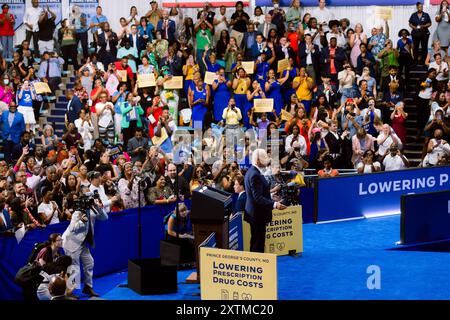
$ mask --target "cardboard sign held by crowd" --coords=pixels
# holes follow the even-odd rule
[[[238,47],[240,47],[243,39],[244,37],[244,33],[236,31],[237,30],[232,30],[230,36],[230,37],[234,37],[236,39],[236,43]]]
[[[170,79],[164,82],[164,89],[182,89],[183,87],[183,77],[181,76],[175,76]]]
[[[242,63],[242,67],[246,72],[248,74],[253,74],[254,72],[254,68],[255,64],[254,61],[243,61]]]
[[[205,83],[209,85],[212,85],[215,80],[218,79],[218,75],[216,73],[212,72],[206,71],[205,75],[204,82]]]
[[[289,59],[287,58],[285,59],[279,60],[277,66],[277,71],[278,73],[282,73],[283,71],[288,69],[290,67],[289,63]]]
[[[117,72],[121,79],[118,79],[122,82],[127,82],[127,71],[125,70],[117,70]]]
[[[138,88],[152,87],[156,86],[156,81],[155,76],[152,72],[151,74],[138,74],[137,76],[137,80]]]
[[[254,112],[261,113],[268,112],[272,112],[274,108],[274,100],[273,98],[269,98],[267,99],[254,99]]]
[[[51,93],[51,90],[47,83],[43,82],[38,82],[33,84],[36,92],[36,94],[40,94]]]
[[[293,115],[292,114],[288,112],[283,109],[281,111],[281,120],[284,121],[290,121],[293,117]]]

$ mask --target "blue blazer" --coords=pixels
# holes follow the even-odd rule
[[[245,191],[242,195],[237,197],[234,207],[234,213],[241,212],[245,212],[246,199],[247,199],[246,193]]]
[[[147,41],[150,41],[150,43],[153,39],[153,35],[154,27],[153,25],[149,23],[144,31],[144,28],[142,26],[138,26],[138,31],[141,37],[143,37],[145,35],[149,36],[148,37]]]
[[[71,103],[68,111],[67,112],[67,119],[69,123],[74,123],[75,120],[78,119],[78,115],[79,111],[83,108],[83,104],[78,97],[74,95],[71,101]]]
[[[274,202],[271,198],[270,191],[270,186],[265,178],[253,164],[245,175],[245,188],[247,197],[245,209],[250,218],[250,223],[259,224],[266,224],[272,221],[272,211]]]
[[[23,114],[17,111],[15,112],[14,119],[11,126],[9,125],[8,116],[11,113],[8,111],[4,111],[1,116],[0,125],[2,125],[2,138],[5,142],[9,135],[11,135],[11,140],[16,144],[20,143],[20,139],[22,134],[25,130],[25,124]]]
[[[5,219],[3,222],[4,223],[0,225],[0,232],[6,231],[8,230],[12,230],[14,227],[11,221],[9,213],[7,209],[3,209],[3,215]],[[5,225],[6,223],[6,227]]]
[[[169,20],[168,33],[168,39],[165,40],[168,40],[170,44],[171,43],[175,41],[175,33],[176,29],[175,22],[171,20]],[[163,20],[159,20],[157,24],[157,31],[160,31],[163,39],[165,38],[165,33],[163,29]]]
[[[138,34],[137,33],[136,42],[136,48],[139,54],[142,50],[144,50],[146,46],[146,43],[143,37]],[[128,37],[129,40],[132,46],[134,46],[133,39],[132,35],[130,34]]]
[[[253,59],[256,60],[261,54],[261,53],[258,47],[258,44],[255,42],[251,48],[252,54]],[[263,51],[265,54],[266,52],[267,57],[266,62],[271,56],[271,52],[266,46]]]

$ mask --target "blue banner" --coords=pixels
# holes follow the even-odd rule
[[[81,12],[85,14],[88,26],[90,22],[92,17],[96,16],[96,9],[98,5],[98,0],[69,0],[69,5],[71,10],[72,10],[72,6],[78,6],[81,10]]]
[[[450,239],[450,191],[437,192],[413,195],[402,196],[401,229],[401,244],[406,245],[437,241]]]
[[[9,13],[14,15],[15,21],[14,30],[17,30],[23,23],[23,19],[25,12],[25,0],[5,0],[1,1],[1,4],[8,4],[10,8]]]
[[[238,212],[240,213],[237,213],[230,219],[229,224],[229,249],[232,250],[236,250],[243,251],[243,236],[242,217],[242,213]]]
[[[39,6],[45,9],[49,8],[51,12],[53,12],[56,16],[55,25],[57,25],[61,22],[62,18],[62,1],[60,0],[39,0]]]
[[[216,238],[215,233],[211,233],[210,236],[203,241],[199,246],[199,248],[203,247],[214,248],[216,247]]]
[[[418,2],[415,0],[398,0],[394,1],[390,0],[365,0],[361,1],[355,0],[326,0],[327,6],[374,6],[372,5],[381,6],[389,6],[414,5]],[[311,7],[318,7],[318,0],[302,0],[301,3],[302,6]],[[255,0],[256,6],[264,6],[273,7],[272,0]],[[290,0],[280,0],[280,6],[285,7],[289,7],[293,1]]]
[[[450,166],[410,169],[391,172],[383,172],[371,174],[362,174],[351,176],[331,178],[323,178],[317,180],[315,194],[316,199],[315,214],[315,221],[318,222],[362,217],[367,216],[400,213],[400,197],[407,194],[443,191],[450,189]]]

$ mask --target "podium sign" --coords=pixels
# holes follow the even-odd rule
[[[273,210],[273,215],[272,222],[266,226],[266,230],[265,253],[272,253],[278,255],[287,255],[295,250],[296,254],[303,252],[302,212],[302,206],[292,206],[282,210]],[[243,221],[244,251],[250,251],[250,239],[251,235],[250,230],[250,226],[247,222]]]
[[[201,290],[201,300],[277,300],[277,258],[275,254],[246,252],[203,247],[199,249],[201,257],[200,262],[202,272],[200,276]]]

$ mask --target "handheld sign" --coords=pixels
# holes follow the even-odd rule
[[[293,117],[293,115],[292,114],[288,112],[283,109],[281,111],[281,120],[284,121],[290,121]]]
[[[235,30],[232,30],[230,36],[230,37],[234,37],[236,39],[236,43],[238,47],[240,47],[243,39],[244,37],[244,33],[239,32]]]
[[[274,105],[274,99],[272,98],[268,98],[270,99],[254,99],[254,111],[258,113],[271,112],[273,111]]]
[[[168,137],[168,135],[166,130],[163,126],[163,128],[161,128],[161,136],[159,137],[158,138],[155,134],[152,139],[152,143],[157,146],[160,146]]]
[[[138,74],[137,77],[138,88],[152,87],[156,86],[156,81],[155,76],[152,72],[151,74]]]
[[[289,59],[286,58],[286,59],[279,60],[277,66],[277,71],[278,73],[282,73],[283,71],[288,69],[290,67],[289,64]]]
[[[119,75],[121,79],[118,79],[122,82],[127,82],[127,71],[125,70],[117,70],[117,72]]]
[[[51,93],[51,90],[47,83],[43,82],[38,82],[33,84],[36,92],[38,94]]]
[[[183,87],[183,77],[181,76],[175,76],[168,80],[169,81],[164,82],[164,89],[182,89]]]
[[[246,72],[248,74],[253,74],[254,72],[254,65],[255,65],[254,61],[243,61],[242,63],[242,67]]]
[[[218,79],[218,75],[217,74],[212,72],[206,71],[205,75],[204,82],[205,83],[209,85],[212,85],[215,80]]]

